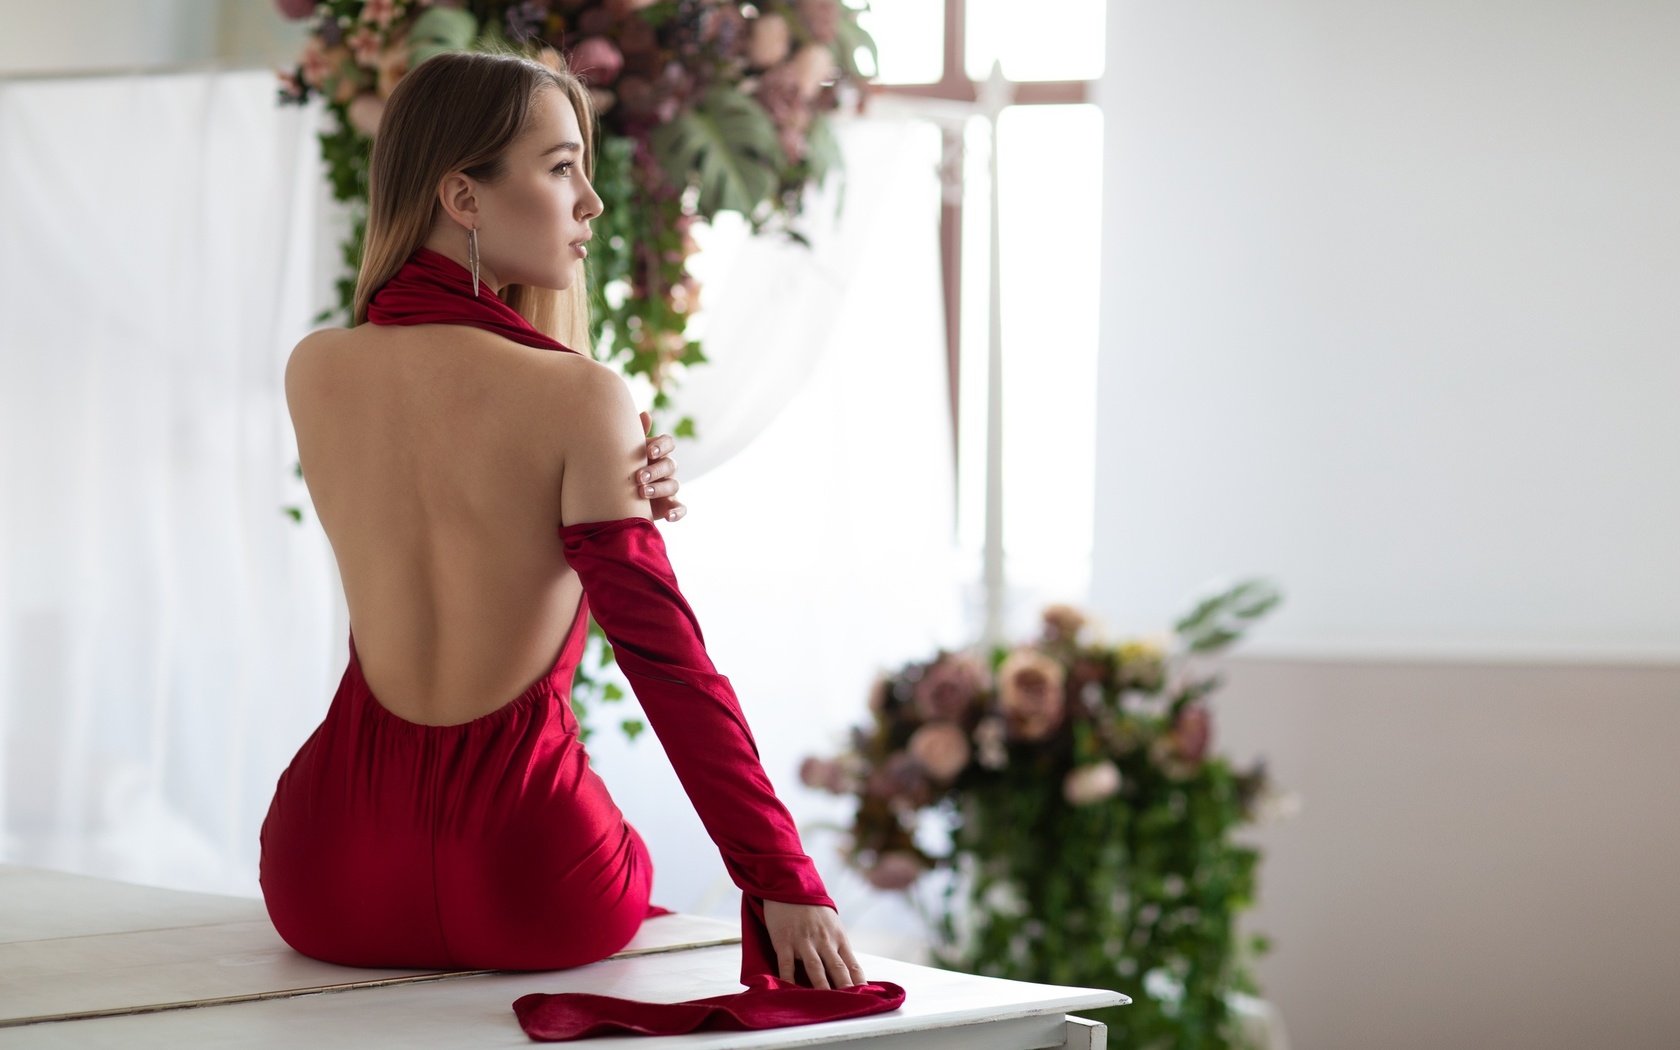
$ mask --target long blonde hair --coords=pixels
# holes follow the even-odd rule
[[[529,121],[538,92],[549,85],[558,87],[573,106],[585,146],[582,165],[586,178],[594,180],[597,122],[588,90],[563,64],[560,72],[518,53],[450,51],[429,57],[402,76],[386,101],[370,156],[368,174],[368,210],[363,252],[353,303],[352,326],[365,322],[369,300],[426,241],[442,208],[437,189],[445,175],[456,170],[490,184],[506,175],[505,152]],[[500,298],[540,331],[581,352],[590,353],[587,272],[580,260],[575,282],[566,290],[511,284],[503,288]]]

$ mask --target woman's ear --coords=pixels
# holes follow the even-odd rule
[[[478,226],[478,221],[475,183],[459,171],[446,174],[440,182],[438,190],[439,201],[446,214],[463,228],[473,228]]]

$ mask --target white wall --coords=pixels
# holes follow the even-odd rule
[[[1660,0],[1548,2],[1251,3],[1117,4],[1102,99],[1108,126],[1101,331],[1097,591],[1105,611],[1123,626],[1155,626],[1209,577],[1266,572],[1283,582],[1290,598],[1256,645],[1294,653],[1679,655],[1680,439],[1674,416],[1680,365],[1680,6]]]
[[[1278,943],[1260,973],[1299,1050],[1406,1047],[1671,1047],[1680,1043],[1680,902],[1672,892],[1680,834],[1680,543],[1680,195],[1680,6],[1658,2],[1185,2],[1112,5],[1104,105],[1106,142],[1093,603],[1117,629],[1156,629],[1209,578],[1264,573],[1281,583],[1287,603],[1228,667],[1231,681],[1219,698],[1218,747],[1242,759],[1267,755],[1275,777],[1305,800],[1298,818],[1258,833],[1266,852],[1255,924]]]

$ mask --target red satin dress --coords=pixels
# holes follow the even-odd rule
[[[876,980],[844,989],[814,989],[798,963],[794,983],[781,980],[763,915],[763,900],[835,907],[762,767],[754,740],[728,680],[712,666],[695,616],[679,590],[658,527],[643,517],[557,526],[557,542],[584,585],[584,599],[549,672],[506,705],[464,724],[432,727],[403,720],[378,703],[362,674],[351,634],[349,663],[324,719],[282,773],[260,834],[260,882],[270,916],[284,941],[306,955],[343,965],[403,968],[538,970],[567,968],[603,959],[624,947],[645,919],[668,911],[649,903],[652,869],[647,849],[589,765],[567,697],[593,612],[742,897],[742,982],[748,990],[684,1003],[651,1003],[583,993],[527,994],[512,1005],[530,1038],[555,1041],[605,1033],[673,1034],[701,1029],[771,1028],[894,1010],[905,998],[901,986]],[[476,299],[464,267],[423,247],[372,298],[367,319],[374,324],[456,323],[486,328],[530,346],[570,350],[532,327],[481,282]]]

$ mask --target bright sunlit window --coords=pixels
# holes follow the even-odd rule
[[[968,76],[975,81],[987,79],[994,59],[1001,59],[1004,76],[1011,80],[1091,80],[1103,75],[1105,28],[1105,0],[1036,0],[1031,6],[997,0],[966,0],[967,32],[965,63]],[[939,3],[926,3],[927,7],[940,8]],[[911,3],[904,6],[916,7],[924,5]]]
[[[859,26],[871,34],[877,45],[880,63],[877,81],[890,84],[916,84],[937,82],[942,74],[943,4],[938,0],[876,0],[859,17]]]

